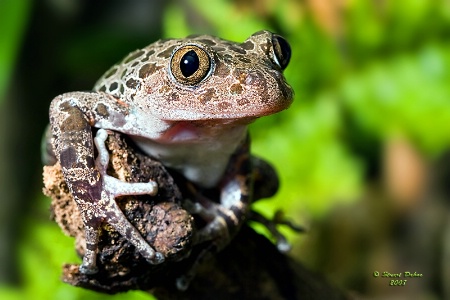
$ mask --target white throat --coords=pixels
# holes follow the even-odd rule
[[[238,125],[230,127],[225,126],[220,131],[220,124],[218,128],[198,128],[198,130],[192,131],[188,129],[177,130],[176,134],[171,133],[170,140],[166,137],[171,128],[161,135],[162,140],[156,141],[135,136],[132,137],[139,147],[147,154],[162,162],[166,166],[177,170],[189,180],[203,187],[208,188],[214,187],[218,183],[222,177],[228,164],[230,157],[245,138],[247,131],[247,125]]]

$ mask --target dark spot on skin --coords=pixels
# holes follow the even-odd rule
[[[86,248],[87,250],[96,251],[97,249],[97,244],[89,243],[86,242]]]
[[[264,43],[262,43],[260,44],[260,48],[264,53],[268,54],[268,50],[269,50],[271,45],[268,41]]]
[[[219,109],[222,110],[226,110],[230,108],[231,106],[232,105],[227,102],[220,102],[218,105]]]
[[[224,56],[223,54],[223,58],[226,63],[227,61],[227,63],[232,61],[233,60],[233,56],[229,54],[225,54]]]
[[[216,47],[213,47],[213,50],[216,52],[226,52],[227,49],[223,47],[218,47],[220,46]]]
[[[249,104],[249,100],[245,98],[240,98],[242,99],[237,100],[238,105],[242,106],[247,105]]]
[[[104,76],[105,80],[106,79],[114,75],[117,71],[118,70],[117,67],[114,67],[112,68],[108,71],[107,72]]]
[[[77,188],[74,188],[72,194],[73,192],[74,197],[80,198],[84,200],[91,201],[95,201],[101,199],[101,193],[102,189],[100,180],[96,180],[93,185],[91,184],[90,183],[88,179],[79,179],[81,180],[73,181],[71,185]],[[100,176],[97,176],[98,171],[96,170],[92,170],[92,174],[90,174],[90,177],[96,178],[100,178]]]
[[[264,96],[261,97],[261,101],[262,103],[266,103],[269,101],[269,97],[266,95],[269,95],[268,88],[268,84],[266,78],[265,80],[265,75],[268,75],[258,70],[256,70],[246,75],[249,77],[245,81],[250,85],[258,88],[260,94]]]
[[[100,92],[106,92],[106,86],[104,85],[102,85],[99,89]]]
[[[245,63],[250,63],[253,62],[249,59],[245,57],[239,57],[238,60]]]
[[[241,84],[246,84],[246,82],[248,75],[246,72],[240,69],[235,69],[233,72],[233,77],[238,80]]]
[[[253,50],[254,48],[254,43],[251,41],[246,41],[246,42],[241,44],[241,47],[246,50]]]
[[[219,77],[224,78],[230,75],[231,71],[229,67],[226,64],[222,63],[218,63],[216,66],[214,73],[214,75]]]
[[[246,51],[243,49],[237,46],[233,46],[235,45],[231,46],[230,45],[229,49],[237,53],[242,54],[246,54]]]
[[[241,94],[243,89],[242,90],[242,86],[239,84],[233,84],[230,88],[230,92],[235,95],[237,94]]]
[[[179,101],[179,95],[176,93],[174,92],[170,94],[169,95],[167,98],[168,102],[174,102]]]
[[[124,78],[126,75],[128,71],[126,68],[122,73],[120,77],[120,78]]]
[[[142,66],[139,71],[139,78],[143,79],[152,74],[157,70],[156,66],[157,65],[153,63],[149,63]]]
[[[114,82],[110,85],[109,90],[111,92],[117,89],[118,87],[118,82]]]
[[[65,101],[59,104],[59,109],[62,111],[70,111],[68,110],[75,108],[68,103],[70,102]]]
[[[155,53],[155,50],[151,49],[153,50],[148,51],[145,56],[143,60],[141,61],[145,62],[143,61],[148,61],[148,58]]]
[[[98,115],[102,117],[106,118],[110,115],[109,114],[107,106],[102,103],[100,103],[96,106],[95,110]]]
[[[137,61],[133,62],[134,63],[130,66],[133,68],[139,64],[139,63],[140,62]]]
[[[161,94],[165,94],[166,93],[170,90],[170,86],[168,85],[163,85],[159,90],[158,92]]]
[[[123,94],[124,94],[124,87],[121,83],[120,88],[120,93]]]
[[[172,54],[173,51],[176,46],[174,45],[161,52],[157,54],[157,57],[165,58],[169,58]]]
[[[215,46],[217,44],[213,41],[208,39],[200,39],[199,41],[207,45],[211,46]]]
[[[132,235],[133,237],[133,232],[132,227],[127,227],[126,229],[125,236],[127,239],[131,239]]]
[[[71,168],[73,167],[73,163],[76,163],[77,159],[77,154],[75,148],[71,146],[69,146],[60,152],[60,162],[62,166]]]
[[[126,86],[132,89],[135,89],[139,87],[140,83],[139,81],[133,79],[129,79],[126,83]]]
[[[60,106],[61,110],[66,112],[69,114],[68,115],[62,123],[60,127],[61,132],[77,131],[90,130],[90,127],[87,121],[85,116],[78,107],[74,107],[69,105],[69,103],[65,103]]]
[[[139,50],[135,52],[130,54],[128,57],[127,56],[123,62],[124,64],[128,63],[133,60],[139,57],[145,53],[143,50]]]
[[[200,95],[199,95],[198,99],[200,102],[200,103],[204,104],[212,99],[215,95],[215,90],[211,88],[204,93]]]

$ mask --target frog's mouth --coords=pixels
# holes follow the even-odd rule
[[[232,135],[237,131],[245,131],[248,125],[256,119],[256,117],[248,117],[250,118],[230,119],[206,120],[184,121],[171,121],[169,127],[162,134],[158,140],[160,142],[167,142],[171,143],[184,142],[199,142],[207,140],[211,140],[217,138],[222,138],[228,134]]]

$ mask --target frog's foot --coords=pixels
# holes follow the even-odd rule
[[[205,206],[197,202],[193,202],[185,199],[182,206],[191,214],[199,216],[202,220],[206,222],[205,226],[196,231],[195,244],[212,241],[220,249],[230,241],[230,230],[233,228],[229,228],[230,222],[227,216],[231,213],[219,204],[206,199],[201,199]]]
[[[196,242],[201,243],[209,241],[213,241],[219,250],[228,244],[231,239],[230,232],[228,225],[225,219],[221,216],[217,216],[205,226],[199,230],[196,235]]]
[[[94,203],[87,204],[88,208],[84,209],[83,219],[86,226],[86,252],[83,259],[83,263],[80,267],[80,272],[87,274],[91,274],[96,272],[96,267],[95,262],[101,222],[105,222],[109,224],[129,241],[150,264],[159,264],[165,261],[164,255],[159,252],[155,251],[141,235],[137,229],[127,220],[115,201],[115,197],[129,195],[155,195],[157,192],[157,184],[153,181],[146,183],[127,183],[111,176],[106,173],[109,161],[109,154],[106,148],[105,143],[108,135],[105,130],[99,129],[94,140],[99,153],[96,162],[96,166],[99,171],[103,181],[102,185],[101,200]]]
[[[283,211],[278,210],[275,214],[272,220],[268,219],[262,215],[252,210],[250,213],[249,219],[265,226],[269,231],[271,235],[275,238],[277,247],[279,251],[284,253],[289,251],[291,248],[291,246],[284,235],[275,227],[278,225],[286,225],[291,229],[297,232],[305,232],[304,228],[292,223],[284,217]]]

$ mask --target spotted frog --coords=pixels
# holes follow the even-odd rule
[[[85,274],[97,273],[96,260],[100,229],[103,223],[108,223],[138,249],[141,255],[151,264],[161,264],[166,257],[154,250],[126,218],[114,200],[117,196],[146,194],[155,195],[158,189],[156,182],[126,183],[106,174],[109,158],[105,145],[108,130],[120,132],[130,137],[142,151],[183,176],[190,184],[191,189],[200,196],[187,205],[190,211],[200,215],[206,222],[206,226],[199,231],[198,242],[210,240],[226,243],[243,222],[248,214],[252,191],[251,164],[247,126],[257,118],[276,113],[289,107],[293,98],[293,92],[282,73],[289,63],[291,52],[288,42],[282,37],[267,31],[258,31],[241,44],[206,35],[190,36],[186,38],[160,40],[142,49],[132,52],[102,76],[91,92],[70,92],[56,97],[50,104],[50,130],[47,141],[46,164],[52,164],[59,160],[65,180],[82,216],[85,227],[86,251],[79,271]],[[220,190],[218,200],[209,200],[201,195],[202,191],[213,188]],[[94,157],[94,146],[99,154]]]

